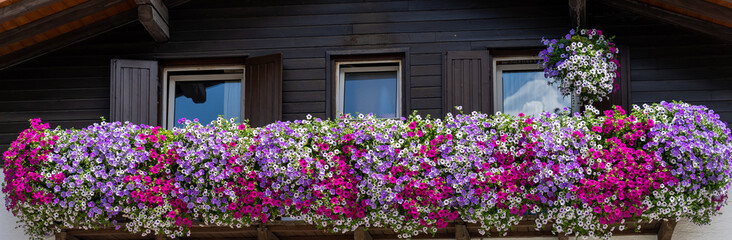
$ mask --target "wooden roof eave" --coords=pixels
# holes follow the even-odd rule
[[[115,29],[136,21],[140,20],[140,16],[147,17],[143,23],[156,41],[163,42],[168,40],[160,37],[166,35],[152,35],[157,33],[168,34],[167,8],[171,8],[185,3],[191,0],[169,0],[165,1],[155,0],[135,0],[134,4],[138,2],[138,7],[128,10],[59,35],[33,45],[4,55],[0,55],[0,70],[5,69],[76,43]],[[37,20],[2,33],[0,33],[0,38],[5,46],[24,38],[31,38],[36,35],[53,28],[95,13],[106,10],[110,6],[112,1],[99,1],[91,0]],[[62,0],[37,0],[35,1],[23,1],[23,4],[16,3],[0,8],[0,23],[23,15],[61,1]],[[116,0],[112,3],[126,2],[127,1]],[[147,11],[143,14],[139,13],[141,9]],[[153,25],[161,22],[166,24],[162,25]],[[163,10],[159,6],[167,6]],[[25,2],[32,2],[30,5]],[[148,29],[153,26],[153,30]],[[158,8],[150,8],[156,6]]]
[[[702,7],[686,8],[681,5],[673,5],[676,4],[683,4],[676,0],[665,1],[662,6],[654,1],[644,0],[596,0],[607,6],[628,11],[651,19],[681,27],[689,30],[707,35],[711,37],[728,43],[732,42],[732,21],[726,21],[732,14],[732,9],[719,5],[715,5],[705,1],[694,1],[694,3],[699,3]],[[693,16],[704,16],[704,20],[696,17]],[[683,13],[675,12],[683,8]]]

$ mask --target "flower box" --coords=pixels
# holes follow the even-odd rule
[[[647,106],[636,106],[629,114],[620,108],[602,113],[590,107],[584,113],[532,116],[489,115],[478,113],[463,114],[436,119],[413,116],[402,119],[376,119],[371,116],[347,117],[336,121],[313,119],[274,123],[261,128],[250,128],[233,120],[220,119],[208,125],[185,121],[187,127],[170,130],[128,123],[98,123],[83,129],[53,129],[35,119],[3,155],[5,161],[3,190],[9,208],[26,227],[26,232],[36,237],[66,229],[93,229],[110,225],[134,233],[173,237],[186,236],[198,221],[207,226],[226,226],[241,229],[267,223],[284,216],[291,216],[334,233],[348,234],[361,227],[369,229],[391,229],[398,239],[440,233],[454,222],[466,223],[479,234],[512,232],[517,228],[536,228],[566,235],[610,237],[615,230],[625,231],[637,227],[635,219],[651,224],[667,219],[674,221],[684,218],[700,224],[707,223],[725,203],[731,179],[730,130],[713,111],[701,106],[666,102]]]

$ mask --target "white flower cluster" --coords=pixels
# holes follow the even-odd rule
[[[559,88],[563,95],[575,95],[580,96],[581,100],[591,103],[597,100],[601,100],[592,96],[608,96],[614,89],[613,83],[616,77],[616,72],[618,67],[614,62],[610,60],[602,49],[596,49],[590,44],[584,47],[581,42],[572,42],[570,46],[566,46],[567,52],[572,52],[565,61],[561,62],[556,68],[559,72],[555,78],[555,82],[559,82]]]

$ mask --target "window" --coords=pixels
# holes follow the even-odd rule
[[[241,120],[244,113],[243,99],[245,86],[242,84],[244,79],[244,66],[219,66],[217,67],[195,68],[177,68],[165,69],[165,76],[168,81],[165,90],[166,124],[168,128],[183,126],[177,122],[182,117],[190,120],[197,119],[205,125],[220,116],[227,118],[236,118]]]
[[[494,58],[495,73],[494,90],[495,88],[494,109],[501,112],[514,115],[521,113],[535,116],[543,112],[548,112],[559,113],[565,108],[572,108],[572,101],[571,97],[564,97],[556,86],[548,84],[550,80],[544,77],[543,69],[537,63],[539,59],[531,58]]]
[[[336,110],[337,114],[350,114],[354,116],[359,113],[366,114],[373,113],[376,118],[396,118],[401,117],[402,107],[402,84],[401,61],[397,60],[380,61],[338,62],[336,64],[337,74],[338,78],[336,84]]]
[[[260,127],[282,119],[282,53],[260,56],[220,58],[215,57],[196,59],[164,59],[160,61],[121,59],[111,59],[110,92],[110,120],[115,121],[130,121],[134,123],[154,126],[159,125],[169,129],[176,125],[178,119],[182,118],[193,119],[198,118],[200,122],[207,124],[221,115],[228,117],[239,117],[239,121],[248,120],[251,127]]]

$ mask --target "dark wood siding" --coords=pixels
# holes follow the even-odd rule
[[[139,23],[134,23],[0,72],[0,148],[4,148],[26,126],[28,118],[37,117],[63,127],[81,127],[99,120],[100,115],[109,118],[109,62],[111,58],[154,60],[180,58],[243,56],[258,56],[277,53],[283,53],[282,118],[288,120],[303,118],[308,114],[318,117],[326,117],[326,51],[365,49],[405,48],[409,50],[409,111],[418,110],[421,114],[442,115],[442,54],[447,51],[465,51],[539,47],[541,37],[563,36],[571,26],[566,1],[483,1],[479,0],[369,1],[327,0],[305,1],[262,0],[244,1],[211,1],[196,0],[170,10],[171,42],[156,44]],[[732,121],[732,72],[726,67],[732,65],[732,47],[670,26],[649,21],[631,14],[605,13],[607,8],[589,0],[588,26],[600,28],[609,34],[616,35],[619,43],[629,46],[631,54],[632,100],[637,103],[676,99],[707,105],[720,112],[725,120]]]

